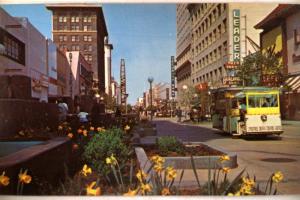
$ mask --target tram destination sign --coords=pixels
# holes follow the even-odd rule
[[[240,53],[241,49],[240,38],[240,10],[238,9],[234,9],[233,12],[233,61],[236,62],[240,62]]]

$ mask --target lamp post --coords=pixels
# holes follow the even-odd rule
[[[148,80],[148,81],[150,85],[150,106],[151,116],[150,114],[151,118],[151,122],[153,118],[152,103],[152,84],[154,80],[154,78],[153,77],[149,77]]]
[[[70,76],[69,80],[70,88],[70,92],[71,100],[73,100],[73,88],[72,83],[73,85],[72,76],[72,54],[70,51],[69,55],[70,65]]]

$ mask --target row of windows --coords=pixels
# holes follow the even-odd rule
[[[68,21],[68,17],[69,18],[71,22],[76,23],[80,22],[80,20],[84,22],[92,22],[92,17],[90,16],[82,16],[84,17],[74,16],[69,17],[65,16],[59,16],[58,18],[58,22],[64,23]]]
[[[223,49],[221,44],[218,48],[217,48],[212,51],[205,56],[204,56],[194,64],[192,64],[192,70],[194,71],[195,69],[202,68],[220,59],[223,55],[227,55],[227,44],[226,40],[223,44]]]
[[[195,52],[196,56],[197,55],[200,53],[215,42],[216,41],[221,38],[222,34],[223,34],[227,31],[226,20],[227,19],[224,19],[222,24],[221,24],[215,29],[206,37],[200,42],[198,44],[194,49],[193,56]]]
[[[81,30],[86,31],[90,31],[92,30],[92,26],[90,25],[83,25],[82,28],[78,25],[71,24],[73,25],[70,26],[70,30],[75,31],[79,31]],[[65,31],[69,30],[69,29],[68,25],[60,24],[58,26],[58,30],[62,30]]]
[[[79,42],[80,40],[80,36],[78,35],[71,35],[71,41],[74,42]],[[59,40],[60,42],[64,42],[68,41],[68,36],[66,35],[59,35]],[[90,35],[83,35],[83,41],[87,42],[91,42],[92,40],[92,36]]]
[[[25,44],[15,38],[4,30],[0,28],[0,43],[2,43],[2,41],[5,48],[5,51],[2,53],[6,56],[14,60],[19,63],[24,65],[25,63]]]
[[[205,23],[210,25],[213,22],[219,17],[223,14],[222,13],[226,11],[226,4],[218,4],[211,12],[205,20]],[[198,20],[202,20],[204,15],[206,14],[206,11],[211,7],[209,6],[213,6],[211,3],[208,7],[208,4],[201,4],[199,9],[194,14],[191,20],[194,22],[197,22]]]
[[[85,52],[92,52],[93,50],[93,46],[90,44],[85,44],[83,45],[83,49],[81,49],[79,44],[74,44],[70,46],[70,50],[74,51],[78,51],[83,50]],[[66,44],[62,44],[58,47],[61,49],[68,49]]]
[[[218,67],[220,68],[214,70],[209,73],[207,73],[192,80],[193,84],[196,83],[201,82],[216,81],[221,77],[222,77],[223,73],[223,71],[222,67]]]

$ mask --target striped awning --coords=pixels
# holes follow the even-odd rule
[[[286,86],[287,86],[293,91],[295,91],[300,92],[300,73],[298,74],[289,76],[285,82]]]

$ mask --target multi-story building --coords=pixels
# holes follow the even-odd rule
[[[91,4],[80,3],[76,4],[50,4],[46,6],[53,13],[52,20],[52,35],[53,41],[57,44],[60,49],[66,49],[69,51],[79,51],[84,57],[87,62],[91,65],[93,72],[93,80],[95,84],[95,88],[98,88],[100,92],[105,92],[105,75],[104,52],[104,38],[108,35],[104,17],[101,5],[97,4]]]
[[[106,36],[104,45],[105,53],[105,86],[105,93],[110,96],[112,95],[111,86],[112,80],[111,82],[112,76],[111,70],[112,62],[112,55],[113,45],[111,44],[109,44],[108,37],[107,38]]]
[[[11,17],[4,9],[0,8],[0,44],[2,48],[0,56],[0,63],[1,87],[0,91],[2,97],[11,98],[31,99],[32,98],[41,101],[48,101],[48,90],[49,84],[47,66],[47,41],[43,35],[31,24],[27,18],[23,17]]]
[[[117,81],[112,77],[111,84],[111,89],[112,93],[111,94],[112,96],[115,100],[117,105],[120,105],[121,103],[121,94],[120,87]]]
[[[204,85],[211,87],[228,86],[237,84],[235,74],[235,70],[229,69],[235,67],[242,59],[244,57],[251,53],[255,52],[259,42],[259,35],[260,31],[253,28],[256,23],[267,15],[270,11],[277,6],[274,4],[261,4],[258,6],[253,3],[204,3],[202,4],[189,4],[187,8],[189,9],[192,29],[191,52],[191,81],[192,85],[201,87]]]
[[[74,99],[78,98],[82,95],[88,95],[92,89],[92,74],[93,74],[91,66],[84,58],[79,51],[66,51],[66,56],[71,67],[71,69],[70,73],[67,77],[69,84],[67,84],[67,89],[69,93],[73,100]]]
[[[179,102],[183,90],[183,86],[186,85],[190,85],[191,83],[191,45],[192,25],[191,23],[189,10],[187,8],[188,4],[177,4],[176,9],[176,27],[177,31],[176,44],[176,65],[175,69],[176,73],[177,93],[177,97]]]
[[[68,83],[69,83],[67,79],[68,79],[70,72],[70,66],[68,60],[66,56],[66,53],[62,51],[57,48],[56,51],[57,51],[56,56],[57,54],[56,62],[57,60],[57,96],[62,97],[70,97],[70,94],[68,89],[67,91]]]
[[[261,44],[260,45],[262,50],[275,47],[275,52],[281,53],[282,60],[283,64],[283,73],[285,76],[285,82],[283,85],[286,89],[285,94],[281,100],[282,116],[289,119],[300,119],[300,108],[299,104],[300,98],[300,19],[300,5],[286,4],[282,4],[277,7],[267,16],[254,27],[258,29],[263,29],[263,32],[261,32],[260,37]],[[266,84],[276,81],[271,78],[266,77],[263,82]]]

